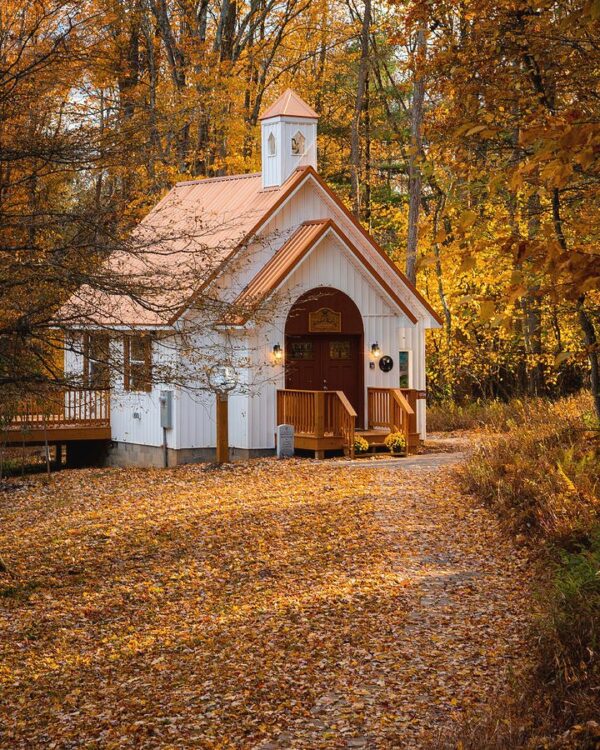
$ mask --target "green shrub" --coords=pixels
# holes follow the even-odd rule
[[[561,551],[555,568],[553,583],[547,602],[548,612],[545,622],[543,654],[548,658],[541,666],[553,681],[558,674],[568,688],[600,674],[598,659],[600,646],[600,526],[596,526],[590,532],[589,542],[574,552]]]

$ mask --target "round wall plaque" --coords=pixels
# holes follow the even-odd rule
[[[393,360],[390,356],[386,355],[381,357],[379,361],[379,365],[380,369],[384,372],[388,372],[392,370],[393,366]]]

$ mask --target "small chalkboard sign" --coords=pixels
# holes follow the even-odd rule
[[[294,429],[293,425],[285,424],[277,426],[276,432],[277,436],[277,457],[281,458],[294,457]]]

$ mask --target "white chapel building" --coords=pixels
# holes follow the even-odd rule
[[[441,326],[440,317],[319,176],[317,162],[317,115],[295,92],[288,90],[261,116],[262,172],[188,181],[176,184],[141,223],[135,234],[146,243],[137,270],[147,261],[155,278],[162,278],[163,310],[135,298],[117,299],[81,290],[70,303],[89,308],[88,323],[72,329],[64,367],[70,375],[79,374],[86,387],[110,388],[110,434],[105,459],[108,464],[160,466],[215,459],[217,392],[228,392],[228,440],[232,459],[274,454],[277,424],[293,424],[297,449],[320,455],[352,449],[353,434],[361,433],[376,445],[391,431],[404,430],[411,448],[425,436],[425,330]],[[168,286],[181,269],[186,269],[186,284]],[[110,368],[97,353],[108,347],[112,356]]]

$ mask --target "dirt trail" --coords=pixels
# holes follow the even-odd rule
[[[278,750],[282,748],[417,748],[449,727],[466,713],[494,700],[508,680],[525,667],[526,635],[532,614],[525,559],[502,534],[490,513],[459,492],[455,474],[448,468],[463,461],[468,452],[419,455],[401,461],[380,459],[371,463],[374,496],[380,497],[377,515],[390,565],[406,585],[402,627],[393,626],[393,637],[378,639],[379,653],[365,653],[357,671],[354,664],[349,682],[344,675],[344,665],[340,664],[340,680],[314,704],[312,724],[299,723],[279,739],[255,746],[261,750]],[[358,710],[364,714],[363,731],[343,741],[337,732],[348,729],[349,717]],[[353,468],[364,468],[363,459],[348,464]],[[391,624],[382,622],[383,630]]]

